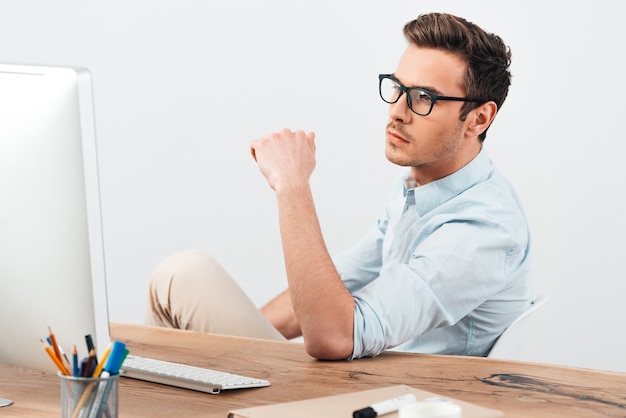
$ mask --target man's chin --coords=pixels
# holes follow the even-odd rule
[[[385,151],[385,155],[388,161],[399,166],[407,167],[411,165],[410,161],[406,158],[402,154],[395,145],[388,143]]]

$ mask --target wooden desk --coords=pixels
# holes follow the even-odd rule
[[[272,387],[227,391],[212,395],[124,378],[120,382],[120,417],[227,417],[228,411],[238,408],[311,398],[399,384],[404,384],[502,411],[509,417],[531,417],[626,416],[626,374],[538,364],[503,361],[484,358],[387,353],[375,358],[335,362],[317,361],[308,356],[300,343],[279,342],[215,335],[123,324],[111,324],[112,338],[125,342],[133,354],[181,362],[271,380]],[[60,415],[60,387],[57,375],[4,365],[0,365],[0,397],[13,399],[14,405],[0,409],[0,417],[56,417]]]

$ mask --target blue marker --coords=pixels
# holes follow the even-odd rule
[[[106,363],[104,367],[104,371],[108,373],[108,375],[113,375],[118,374],[125,355],[126,347],[124,343],[117,341],[113,341],[111,351]]]

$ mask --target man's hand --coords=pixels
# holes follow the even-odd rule
[[[302,130],[294,131],[285,128],[279,132],[267,135],[261,139],[252,141],[250,145],[251,154],[257,163],[262,173],[274,191],[278,193],[293,186],[297,186],[304,182],[308,182],[315,167],[315,136],[313,132],[306,133]]]

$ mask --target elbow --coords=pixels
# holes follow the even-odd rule
[[[343,360],[352,357],[354,345],[352,335],[346,335],[344,336],[326,336],[322,338],[304,338],[306,352],[313,357],[320,360]]]

